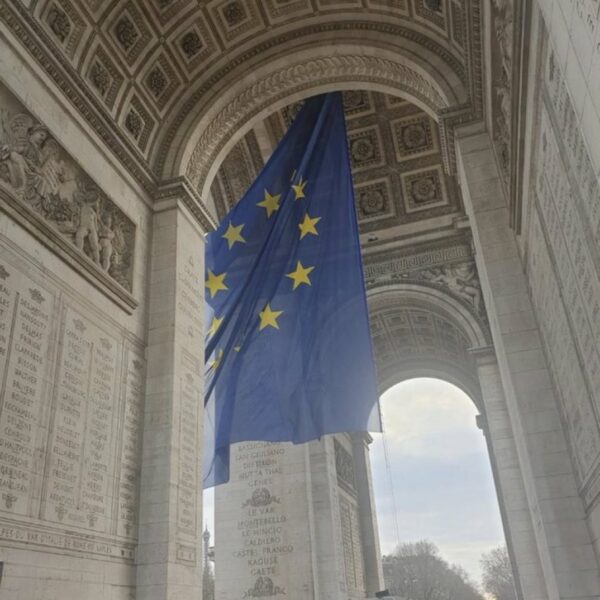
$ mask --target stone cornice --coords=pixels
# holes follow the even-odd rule
[[[180,176],[163,182],[156,188],[154,196],[155,202],[158,204],[165,201],[173,200],[180,201],[186,207],[205,233],[212,231],[218,226],[217,220],[210,212],[202,200],[200,196],[193,187],[188,178],[184,176]]]
[[[529,35],[531,31],[532,13],[532,0],[524,0],[515,4],[515,38],[513,63],[512,102],[512,120],[510,160],[509,172],[510,178],[508,191],[511,225],[517,234],[521,234],[523,179],[525,141],[527,137],[526,131],[529,124],[527,118],[527,107],[532,99],[528,98],[528,84],[530,77],[530,55],[538,55],[537,66],[539,70],[541,66],[539,47],[543,44],[541,35],[538,39],[538,50],[531,47]]]
[[[365,270],[365,277],[375,276],[434,266],[452,260],[461,260],[470,259],[473,255],[471,245],[470,235],[467,233],[449,238],[445,238],[433,243],[429,242],[414,246],[410,246],[393,250],[387,250],[370,254],[364,256]],[[449,259],[449,254],[452,254],[452,259]]]

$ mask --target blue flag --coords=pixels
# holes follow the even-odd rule
[[[207,488],[229,480],[229,444],[244,441],[289,441],[300,444],[329,433],[360,431],[381,431],[377,389],[341,93],[334,93],[308,99],[258,178],[212,234],[207,235],[206,258],[206,299],[208,306],[206,346],[205,447],[204,482]]]

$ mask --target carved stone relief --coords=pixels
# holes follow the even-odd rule
[[[374,41],[378,33],[422,47],[437,71],[440,59],[458,83],[467,110],[481,111],[482,86],[479,56],[480,0],[467,12],[464,0],[449,0],[438,3],[421,0],[389,0],[339,1],[277,0],[253,1],[215,0],[207,2],[119,0],[110,3],[94,0],[79,3],[72,0],[1,3],[0,18],[19,37],[32,56],[66,94],[76,108],[146,188],[153,187],[153,173],[161,173],[174,140],[180,139],[185,120],[232,70],[272,49],[275,44],[287,45],[300,35],[320,35],[326,39],[337,29],[351,37],[369,31]],[[261,90],[281,94],[281,84],[298,83],[299,70],[312,73],[311,81],[325,83],[354,77],[379,83],[385,81],[415,95],[436,111],[449,106],[431,81],[405,65],[366,56],[323,56],[317,59],[285,69],[260,85]],[[195,183],[205,180],[205,165],[196,164],[201,154],[209,155],[208,162],[213,161],[212,144],[222,142],[221,127],[230,127],[238,104],[237,100],[202,138],[187,172]],[[142,120],[150,132],[155,132],[156,90],[164,86],[163,75],[170,83],[158,97],[169,98],[182,109],[169,115],[163,124],[164,135],[147,136],[138,132]],[[163,69],[153,70],[150,87],[143,57],[154,57],[163,53],[174,68],[172,78]],[[117,102],[114,97],[126,93],[136,100],[137,107],[128,101]],[[93,56],[99,48],[116,60],[107,61]],[[246,95],[238,100],[252,111],[265,108],[249,104]],[[338,19],[351,8],[355,20]],[[219,52],[222,66],[214,71]],[[171,175],[181,175],[187,166],[183,166]]]
[[[443,266],[419,271],[416,275],[417,280],[422,280],[439,285],[445,288],[462,299],[472,306],[479,317],[485,315],[480,283],[474,262],[469,262]]]
[[[382,258],[381,262],[368,262],[365,267],[365,275],[368,288],[373,288],[378,286],[396,282],[411,283],[424,283],[444,290],[460,300],[472,309],[473,313],[479,318],[486,320],[486,313],[479,279],[474,261],[470,256],[470,251],[468,247],[457,245],[442,247],[438,250],[426,251],[422,254],[416,253],[412,257],[398,260],[394,257]],[[431,264],[424,268],[419,268],[419,264],[424,265]]]
[[[352,455],[342,444],[337,438],[334,438],[334,447],[336,471],[339,483],[349,492],[354,493],[356,488],[355,481],[354,464]]]
[[[235,146],[223,162],[211,188],[211,193],[213,197],[219,218],[223,218],[226,213],[232,208],[243,195],[259,173],[263,166],[263,161],[255,134],[251,131]]]
[[[244,593],[243,598],[259,598],[272,597],[286,594],[285,588],[275,584],[271,578],[267,576],[259,576],[253,586]]]
[[[509,174],[511,132],[510,131],[511,113],[513,47],[514,21],[513,0],[493,0],[493,7],[492,24],[495,35],[492,42],[492,85],[493,91],[492,106],[494,107],[495,119],[492,125],[500,165],[505,179]]]
[[[45,126],[37,121],[4,91],[0,88],[0,185],[20,203],[41,217],[61,236],[67,240],[124,288],[131,292],[135,241],[135,225],[119,208],[91,179],[59,145]]]

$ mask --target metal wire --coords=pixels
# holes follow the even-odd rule
[[[394,528],[396,540],[396,545],[394,550],[400,546],[400,531],[398,519],[398,513],[395,493],[390,460],[384,416],[380,403],[380,413],[382,428],[382,438],[385,463],[387,475],[387,483],[389,488],[392,501],[393,519]]]

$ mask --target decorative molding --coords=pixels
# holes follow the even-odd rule
[[[81,558],[81,551],[91,554],[101,556],[106,560],[113,560],[121,563],[134,564],[136,544],[117,541],[109,536],[83,534],[72,530],[66,530],[37,524],[31,525],[20,524],[13,519],[0,518],[0,523],[3,533],[3,537],[10,539],[12,544],[20,545],[27,550],[31,550],[34,546],[44,551],[63,555],[70,554]],[[5,504],[8,499],[4,498]]]
[[[215,229],[218,225],[217,221],[205,205],[200,196],[192,186],[186,176],[180,176],[163,182],[156,188],[154,196],[156,202],[168,200],[180,200],[189,210],[204,232],[207,233]]]
[[[492,130],[501,174],[506,182],[510,179],[511,147],[511,125],[513,113],[512,101],[513,91],[514,31],[514,13],[513,0],[493,0],[492,19],[491,25],[496,35],[492,37],[491,59],[492,63],[492,83],[491,96],[492,110],[495,116],[492,120]]]
[[[524,157],[525,141],[527,137],[526,130],[528,125],[527,116],[527,107],[532,101],[535,106],[539,100],[539,88],[534,91],[533,98],[529,98],[528,84],[530,76],[530,56],[537,54],[537,60],[533,70],[537,73],[541,71],[544,55],[544,35],[539,35],[536,48],[531,42],[530,35],[532,19],[533,4],[532,0],[524,0],[517,5],[517,18],[515,22],[515,48],[514,91],[512,100],[513,112],[511,139],[511,161],[510,168],[511,178],[509,186],[510,223],[517,234],[521,234],[522,220],[522,197],[525,192],[522,188],[525,177],[523,170],[525,164]]]
[[[202,133],[197,141],[187,166],[186,174],[195,186],[202,189],[212,165],[237,128],[268,105],[304,89],[308,89],[317,83],[322,84],[328,82],[343,81],[352,78],[374,82],[394,83],[398,89],[418,97],[436,112],[440,111],[446,106],[446,102],[426,79],[420,74],[403,64],[372,56],[353,55],[351,56],[335,56],[314,59],[291,65],[272,73],[243,90],[219,112]]]
[[[64,55],[53,43],[46,31],[36,20],[31,17],[21,2],[15,1],[10,4],[6,2],[0,2],[0,17],[42,68],[58,86],[66,99],[72,104],[120,161],[131,175],[147,190],[152,190],[155,185],[155,178],[150,168],[128,136],[122,132],[104,106],[95,89],[86,84],[84,77],[80,77]]]
[[[279,47],[316,35],[328,38],[335,33],[337,39],[345,35],[350,43],[356,33],[367,32],[391,36],[419,46],[439,58],[465,89],[480,90],[481,81],[473,82],[473,74],[468,70],[480,63],[480,58],[469,59],[469,52],[459,51],[451,41],[449,30],[442,38],[430,19],[425,18],[419,31],[412,27],[409,15],[397,10],[394,21],[376,21],[377,15],[389,14],[390,9],[371,1],[367,10],[357,10],[353,21],[341,21],[335,18],[338,9],[332,5],[319,15],[320,21],[309,26],[297,19],[296,5],[277,9],[276,21],[270,25],[263,21],[254,35],[259,41],[251,48],[242,50],[243,35],[235,37],[227,51],[228,59],[191,93],[185,84],[174,91],[173,106],[179,103],[181,107],[165,125],[166,134],[152,136],[145,148],[139,148],[136,137],[124,130],[126,119],[123,111],[131,112],[131,108],[124,102],[115,103],[116,119],[110,113],[115,91],[110,84],[130,77],[119,67],[117,72],[87,57],[99,45],[119,48],[126,62],[142,60],[130,55],[142,40],[147,40],[150,48],[146,55],[155,55],[159,42],[164,45],[170,60],[176,58],[178,63],[171,78],[164,68],[153,71],[150,79],[154,90],[160,89],[163,75],[173,82],[176,70],[191,78],[190,68],[198,72],[197,58],[202,56],[203,73],[219,61],[212,32],[207,33],[204,14],[190,8],[186,2],[170,2],[168,6],[158,8],[152,4],[150,11],[140,11],[136,1],[121,2],[117,8],[101,11],[97,3],[89,8],[95,15],[92,23],[86,11],[82,11],[80,25],[90,32],[92,44],[80,44],[77,52],[82,54],[75,63],[69,57],[61,42],[56,40],[48,25],[17,0],[0,5],[0,16],[96,132],[135,178],[149,191],[156,185],[155,173],[162,172],[166,159],[186,120],[208,93],[217,89],[219,82],[257,57]],[[464,19],[471,46],[480,44],[479,0],[473,6],[465,9]],[[153,113],[152,95],[147,94],[149,72],[142,68],[131,81],[133,88],[131,97],[143,94],[147,111]],[[115,42],[115,28],[120,18],[126,18],[127,22],[121,33],[128,49]],[[69,17],[68,0],[53,0],[60,14]],[[431,91],[416,89],[419,99],[436,104]],[[377,69],[377,74],[370,78],[365,73],[364,80],[382,83],[386,76]],[[185,12],[189,27],[174,26],[175,19]],[[280,24],[294,22],[295,29],[288,31],[279,30]],[[473,110],[477,112],[478,91],[473,97]],[[159,98],[167,98],[166,92],[158,91]],[[111,99],[106,106],[104,101],[105,93]],[[65,40],[74,34],[69,31]],[[289,9],[289,18],[284,14]]]
[[[441,242],[391,251],[387,250],[382,252],[364,255],[364,272],[368,286],[375,285],[382,281],[391,280],[396,276],[414,270],[434,267],[461,260],[471,260],[473,255],[469,238],[459,237]]]
[[[468,85],[469,76],[462,61],[442,46],[436,39],[438,35],[430,37],[407,27],[400,26],[393,23],[386,23],[362,21],[342,22],[337,21],[297,29],[280,36],[270,38],[241,55],[231,59],[226,66],[208,80],[187,100],[173,122],[169,124],[169,131],[162,141],[155,164],[156,172],[162,172],[170,145],[176,138],[185,119],[197,106],[205,94],[214,89],[226,75],[261,53],[290,42],[296,39],[318,34],[335,33],[341,42],[340,32],[367,31],[393,36],[418,45],[438,56],[463,85]],[[470,86],[478,100],[473,107],[474,115],[480,116],[483,110],[481,100],[483,96],[481,76],[481,58],[472,61],[475,66],[479,65],[478,80]],[[478,18],[474,24],[473,38],[475,47],[480,46],[479,37],[481,33],[481,25]],[[479,10],[473,10],[475,17],[479,16]],[[384,80],[372,79],[379,83]],[[330,81],[326,80],[318,83],[327,83]],[[398,48],[400,55],[403,49]]]

